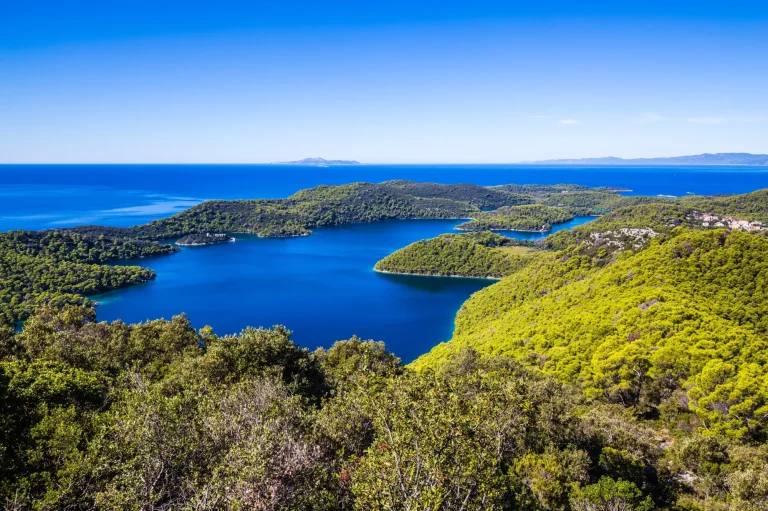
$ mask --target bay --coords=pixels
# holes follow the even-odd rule
[[[372,267],[378,260],[412,242],[455,230],[458,220],[395,220],[319,228],[311,236],[279,239],[237,234],[237,242],[201,247],[183,247],[179,254],[139,261],[157,271],[157,279],[145,284],[93,297],[98,303],[98,319],[134,322],[186,313],[196,329],[209,324],[219,334],[235,333],[250,325],[267,327],[280,324],[294,331],[294,339],[298,344],[313,349],[356,335],[364,339],[384,340],[389,349],[406,361],[410,361],[440,342],[450,340],[456,311],[471,294],[495,282],[487,279],[394,275],[375,272]],[[521,239],[543,238],[541,233],[502,232]],[[591,217],[579,217],[556,228],[563,229],[588,221]]]

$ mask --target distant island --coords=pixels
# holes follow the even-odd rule
[[[284,164],[309,165],[317,165],[321,166],[334,165],[357,165],[361,163],[354,160],[327,160],[323,158],[317,157],[315,158],[305,158],[301,160],[293,161],[279,162],[277,163]]]
[[[713,154],[705,153],[705,154],[671,157],[626,159],[617,157],[608,157],[573,159],[557,159],[526,162],[531,164],[602,165],[768,165],[768,154],[732,153],[717,153]]]

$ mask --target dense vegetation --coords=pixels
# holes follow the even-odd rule
[[[613,264],[595,268],[590,258],[571,250],[540,259],[509,278],[474,295],[459,312],[453,341],[438,347],[417,362],[417,368],[434,367],[465,345],[482,352],[509,355],[564,381],[578,382],[586,395],[633,407],[640,412],[667,415],[670,427],[690,428],[691,420],[710,433],[762,443],[765,439],[768,416],[767,358],[768,336],[768,239],[737,231],[716,230],[703,232],[683,231],[664,241],[653,240],[650,247],[635,254],[627,253]]]
[[[462,230],[506,230],[529,231],[539,231],[543,232],[551,230],[553,224],[562,223],[573,219],[574,215],[565,209],[537,204],[508,207],[502,207],[490,212],[480,212],[473,215],[473,220],[459,225],[455,229]]]
[[[607,187],[590,188],[585,186],[569,184],[562,184],[558,185],[504,185],[496,188],[515,194],[519,194],[527,198],[530,203],[536,203],[565,209],[572,214],[585,216],[606,213],[620,208],[652,202],[672,202],[668,199],[661,199],[656,197],[640,196],[625,196],[618,193],[624,190]]]
[[[528,371],[510,359],[481,357],[467,350],[439,370],[419,375],[406,368],[379,343],[352,339],[313,353],[295,346],[286,330],[247,329],[238,336],[217,337],[208,327],[196,333],[183,317],[137,325],[94,323],[92,310],[67,306],[60,314],[46,309],[28,321],[24,333],[3,332],[0,345],[0,493],[7,509],[477,509],[608,509],[607,505],[643,510],[673,502],[677,487],[673,475],[692,468],[719,483],[718,470],[727,464],[740,478],[726,482],[739,495],[751,497],[750,478],[765,460],[730,451],[727,444],[684,444],[664,456],[652,432],[609,404],[583,411],[578,394],[536,371]]]
[[[83,235],[67,230],[50,230],[48,231],[10,231],[0,234],[0,247],[5,251],[11,251],[22,256],[41,257],[48,258],[56,262],[74,262],[90,264],[96,264],[154,256],[165,255],[177,252],[178,249],[170,245],[125,238]]]
[[[764,222],[768,220],[768,190],[762,190],[742,195],[701,197],[688,197],[671,201],[660,201],[642,202],[635,206],[623,207],[612,211],[591,222],[581,225],[569,230],[562,230],[546,238],[541,245],[546,248],[559,250],[588,241],[597,233],[630,228],[637,229],[651,229],[658,233],[668,235],[679,227],[702,229],[702,221],[695,218],[694,212],[705,212],[718,215],[733,216],[744,220]]]
[[[135,266],[107,266],[102,263],[127,259],[173,253],[179,249],[171,246],[125,239],[86,236],[66,231],[49,231],[37,232],[12,231],[0,234],[0,324],[12,324],[26,318],[42,305],[84,304],[87,296],[147,281],[156,276],[152,270]]]
[[[531,258],[533,250],[514,240],[486,231],[463,234],[449,234],[426,240],[419,241],[397,251],[376,263],[375,270],[384,272],[429,275],[462,276],[488,278],[500,278],[521,269]]]
[[[768,499],[764,483],[768,467],[768,452],[751,431],[733,436],[707,430],[705,420],[675,407],[684,432],[660,433],[632,407],[597,396],[585,396],[534,367],[528,368],[509,357],[480,355],[472,349],[459,350],[432,371],[413,372],[377,343],[355,339],[336,343],[331,349],[312,352],[296,347],[286,329],[247,329],[237,336],[217,337],[208,327],[196,332],[183,316],[136,325],[96,323],[91,309],[69,306],[58,312],[45,309],[28,321],[23,333],[0,332],[0,493],[6,509],[381,509],[650,510],[656,507],[682,509],[764,509]],[[721,365],[700,380],[716,386],[728,384]]]

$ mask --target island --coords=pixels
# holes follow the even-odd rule
[[[565,159],[558,159],[526,162],[530,164],[583,165],[701,165],[768,165],[768,154],[736,153],[705,153],[696,155],[668,157],[638,158],[601,157],[595,158]]]
[[[279,162],[279,164],[294,165],[314,165],[319,166],[342,165],[360,165],[360,162],[353,160],[328,160],[318,157],[313,158],[306,158],[299,160],[293,161]]]
[[[204,246],[224,243],[235,242],[237,238],[235,238],[223,233],[197,233],[184,236],[176,241],[175,244],[179,246]]]

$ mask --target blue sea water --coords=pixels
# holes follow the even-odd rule
[[[273,198],[285,197],[300,189],[323,184],[343,184],[357,181],[378,182],[394,179],[487,185],[537,183],[546,184],[575,183],[593,186],[613,186],[631,189],[633,194],[682,196],[686,194],[743,193],[768,186],[768,168],[735,166],[691,167],[479,165],[370,165],[327,167],[272,165],[0,165],[0,230],[54,228],[85,224],[128,226],[170,215],[206,199]]]
[[[385,341],[390,349],[407,362],[451,336],[455,313],[470,294],[492,283],[488,280],[387,275],[372,271],[375,261],[411,242],[451,231],[458,221],[417,220],[381,222],[316,229],[311,237],[266,240],[240,234],[236,243],[202,247],[189,247],[174,255],[138,261],[158,272],[156,281],[95,297],[101,304],[97,309],[99,319],[134,322],[186,312],[195,328],[209,324],[220,334],[237,332],[246,326],[269,326],[281,323],[294,331],[295,342],[313,349],[353,335]],[[128,226],[167,216],[207,199],[266,198],[285,197],[304,187],[360,181],[377,182],[393,179],[491,185],[510,183],[570,183],[628,188],[635,194],[680,196],[685,194],[742,193],[768,186],[768,169],[752,167],[554,167],[514,165],[380,165],[326,168],[276,165],[2,165],[0,169],[0,230],[56,228],[85,224]],[[534,233],[506,233],[519,238],[534,239],[542,235]],[[579,218],[557,228],[567,228],[589,219]]]

